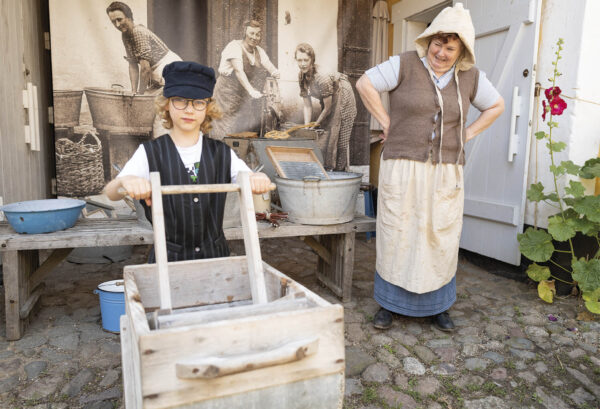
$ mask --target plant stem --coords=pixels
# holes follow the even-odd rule
[[[563,201],[562,197],[560,195],[557,182],[557,178],[556,173],[552,172],[553,176],[553,180],[556,194],[558,198],[558,204],[560,209],[560,213],[564,223],[566,222],[564,214]],[[548,140],[549,138],[550,153],[552,168],[556,168],[555,163],[552,146],[552,132],[553,126],[549,125]],[[557,57],[555,61],[554,68],[554,72],[552,80],[552,90],[556,85],[556,81],[558,72],[557,68],[559,59],[559,55],[557,52]],[[572,255],[572,258],[576,258],[571,238],[569,240],[570,251]],[[553,119],[552,111],[550,110],[549,124],[553,123],[552,119]],[[559,52],[560,50],[560,44],[559,46]]]
[[[571,271],[564,267],[559,264],[551,259],[549,261],[558,267],[567,272],[571,274],[572,274],[572,271]]]
[[[562,282],[566,284],[573,285],[575,285],[575,282],[570,282],[566,281],[554,276],[555,275],[551,275],[552,278],[558,281]]]
[[[544,199],[544,203],[545,203],[549,206],[559,209],[560,209],[560,207],[545,200]]]
[[[571,251],[567,250],[559,250],[555,249],[554,251],[556,252],[567,253],[571,253]]]

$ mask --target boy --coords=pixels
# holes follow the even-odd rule
[[[155,102],[158,114],[163,119],[164,127],[171,131],[154,140],[145,142],[140,146],[117,177],[104,188],[109,200],[120,200],[123,196],[118,190],[123,187],[131,197],[139,200],[144,199],[146,203],[142,202],[146,215],[150,221],[151,190],[149,172],[159,171],[162,185],[191,184],[217,184],[235,182],[238,171],[251,171],[225,143],[208,138],[205,134],[209,130],[212,119],[220,116],[217,106],[211,99],[215,83],[215,74],[212,68],[188,61],[175,61],[164,67],[163,74],[165,84],[162,96],[158,96]],[[163,198],[168,261],[223,257],[229,256],[229,251],[222,227],[226,194],[222,193],[169,195]],[[258,194],[267,192],[271,180],[263,173],[253,173],[250,178],[252,192]],[[153,251],[148,262],[155,262]]]

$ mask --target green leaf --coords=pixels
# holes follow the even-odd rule
[[[585,258],[581,258],[572,262],[573,273],[572,275],[573,279],[577,281],[580,289],[584,292],[593,292],[600,288],[600,260],[596,259],[586,260]]]
[[[561,141],[562,142],[548,142],[546,145],[549,150],[553,152],[560,152],[566,148],[566,144],[565,143]]]
[[[544,187],[541,182],[536,183],[538,184],[532,184],[528,190],[527,191],[527,199],[533,202],[537,202],[541,201],[545,199],[545,195],[543,193]]]
[[[600,158],[594,158],[587,160],[581,169],[579,174],[582,178],[587,179],[591,179],[595,177],[600,177]]]
[[[597,223],[590,222],[585,216],[582,216],[573,209],[569,208],[563,212],[563,216],[564,216],[568,224],[572,227],[577,231],[589,236],[596,236],[600,227]]]
[[[600,288],[599,288],[594,291],[590,292],[583,292],[582,294],[582,298],[586,301],[598,301],[600,298]]]
[[[554,280],[549,281],[545,280],[539,282],[538,287],[538,294],[541,299],[548,303],[553,303],[553,297],[556,292],[555,287]]]
[[[560,214],[555,216],[548,218],[548,231],[556,241],[565,241],[575,236],[576,232],[572,225],[571,225],[565,220],[563,218]]]
[[[579,174],[581,167],[575,164],[570,160],[566,161],[561,161],[561,166],[565,168],[567,173],[573,175],[579,175]]]
[[[554,247],[552,241],[552,236],[544,230],[536,229],[529,227],[524,233],[518,235],[519,247],[521,253],[529,259],[535,262],[543,262],[550,259],[554,251]]]
[[[573,206],[581,199],[572,198],[568,197],[564,197],[563,199],[564,203],[565,203],[569,206]]]
[[[565,187],[565,193],[570,194],[574,197],[578,198],[584,196],[585,190],[584,186],[579,182],[571,180],[569,182],[570,187]]]
[[[585,304],[586,308],[591,312],[595,314],[600,314],[600,302],[594,301],[586,301]]]
[[[526,272],[529,277],[533,280],[537,282],[544,280],[546,280],[551,277],[550,269],[546,266],[541,266],[533,262],[528,268]]]
[[[573,204],[573,209],[577,212],[586,216],[589,220],[593,222],[600,223],[600,197],[596,196],[584,196],[586,197],[576,199]]]
[[[566,173],[566,168],[565,168],[561,166],[550,165],[550,171],[556,176],[560,176]]]
[[[551,193],[547,195],[546,194],[545,199],[552,201],[557,202],[559,201],[559,198],[557,194],[555,193]]]
[[[538,140],[540,140],[546,137],[547,134],[543,131],[538,131],[540,132],[536,132],[535,135]]]

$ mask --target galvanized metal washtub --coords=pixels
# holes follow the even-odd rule
[[[53,93],[54,115],[54,126],[57,128],[64,128],[79,126],[79,121],[83,91],[81,90],[54,90]]]
[[[355,213],[357,199],[361,181],[362,175],[358,173],[342,172],[327,172],[330,179],[324,179],[314,176],[306,177],[302,180],[290,179],[275,177],[277,188],[283,209],[289,213],[288,218],[291,222],[314,225],[325,225],[343,223],[353,220]]]
[[[89,87],[91,88],[84,88],[85,93],[90,110],[93,122],[93,126],[97,129],[118,133],[145,133],[152,132],[155,113],[154,108],[155,95],[135,95],[130,92],[120,90]]]

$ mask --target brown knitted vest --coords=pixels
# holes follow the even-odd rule
[[[429,158],[436,164],[439,160],[441,112],[434,84],[427,69],[417,55],[416,50],[400,54],[399,85],[389,93],[390,99],[390,114],[391,122],[387,139],[384,146],[383,159],[408,159],[426,162]],[[442,149],[442,163],[456,163],[460,153],[459,164],[464,164],[464,149],[460,152],[461,143],[459,138],[460,128],[460,113],[456,82],[454,78],[441,91],[444,107],[444,129]],[[473,67],[467,71],[460,71],[458,75],[463,105],[463,122],[465,122],[470,105],[476,94],[479,76],[478,68]],[[430,136],[435,129],[435,140]],[[463,124],[463,143],[465,136],[465,128]],[[437,122],[433,119],[438,115]]]

